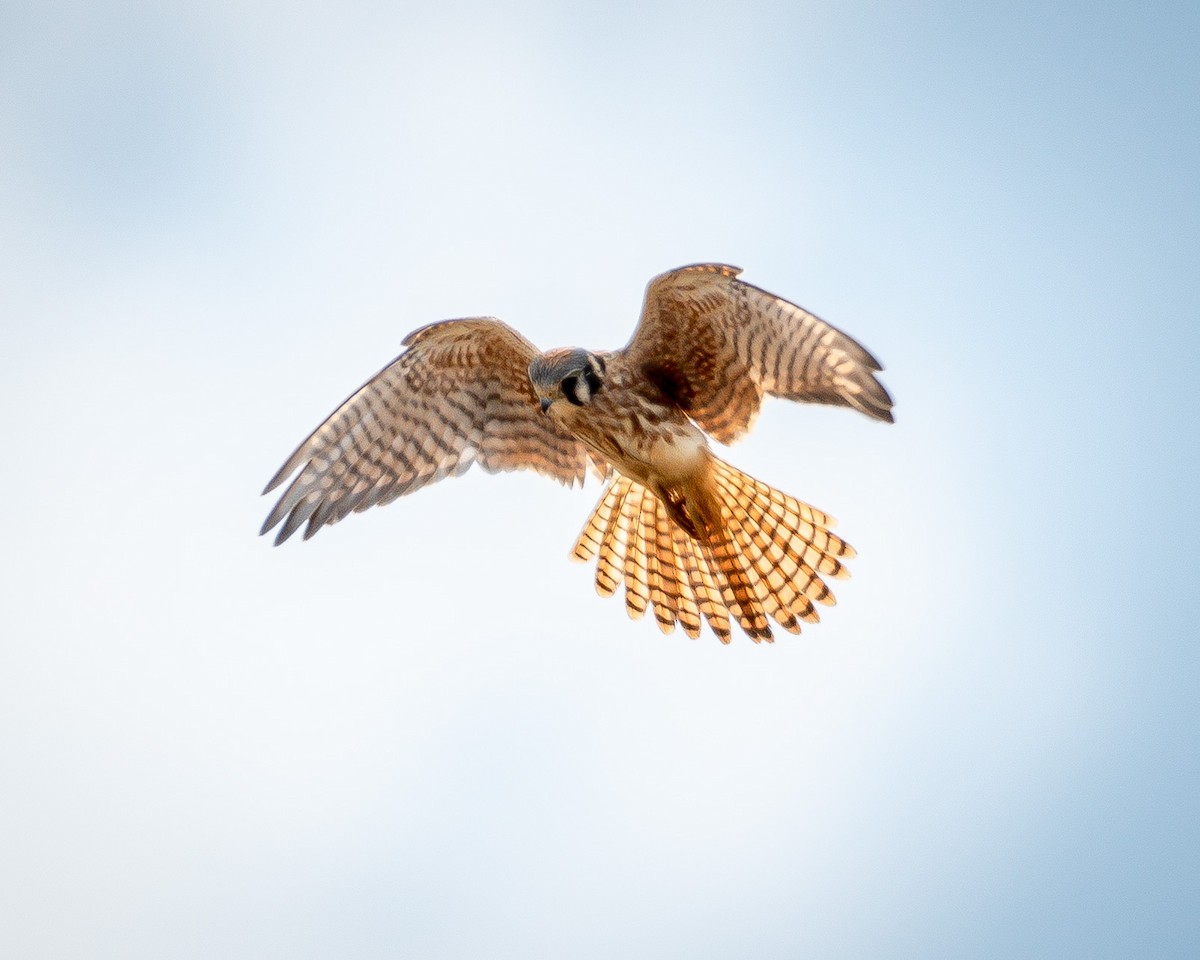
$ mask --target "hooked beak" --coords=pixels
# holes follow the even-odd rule
[[[543,414],[547,413],[549,409],[553,402],[551,398],[542,397],[540,401],[541,410]]]

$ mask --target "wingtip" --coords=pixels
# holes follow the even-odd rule
[[[278,521],[273,523],[265,521],[258,534],[260,537],[268,535],[278,523]],[[273,539],[272,546],[277,547],[281,545],[287,538],[284,530],[280,530]]]
[[[871,417],[885,423],[893,423],[895,402],[890,392],[880,381],[877,377],[872,377],[865,383],[866,391],[865,403],[860,408]]]
[[[281,511],[279,502],[263,522],[259,532],[259,536],[265,536],[282,523],[281,527],[274,538],[273,546],[279,546],[291,536],[298,527],[292,523],[290,514]]]

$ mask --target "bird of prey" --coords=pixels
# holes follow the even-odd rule
[[[818,621],[817,605],[833,605],[834,597],[823,578],[843,578],[854,549],[832,532],[832,517],[745,474],[712,454],[707,437],[729,444],[751,428],[764,395],[847,406],[879,421],[892,422],[892,399],[875,375],[881,364],[856,341],[800,307],[738,279],[740,269],[720,264],[697,264],[662,273],[647,286],[641,319],[628,344],[620,350],[556,349],[542,353],[520,334],[494,317],[448,320],[421,327],[404,340],[405,351],[350,396],[296,449],[266,486],[266,494],[297,473],[266,519],[262,534],[282,523],[276,545],[305,525],[306,540],[324,526],[479,464],[489,472],[530,468],[572,486],[590,470],[609,483],[573,548],[576,559],[597,558],[595,587],[605,597],[624,585],[628,614],[638,619],[650,608],[665,634],[680,624],[689,637],[699,637],[702,619],[728,644],[733,621],[755,641],[772,640],[771,621],[796,634],[800,623]]]

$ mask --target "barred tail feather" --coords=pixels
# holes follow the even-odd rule
[[[655,498],[658,505],[656,516],[659,532],[657,547],[662,568],[671,570],[677,592],[674,601],[676,619],[690,638],[695,639],[699,637],[701,629],[701,611],[689,570],[689,561],[691,554],[691,540],[671,519],[664,504]]]
[[[730,642],[731,620],[756,641],[773,640],[770,619],[790,633],[800,633],[800,622],[817,622],[817,605],[833,605],[835,598],[823,578],[841,579],[849,576],[843,561],[855,555],[852,547],[831,531],[833,518],[745,474],[714,457],[704,487],[667,496],[702,499],[701,512],[716,516],[704,539],[693,538],[673,516],[671,507],[651,489],[616,473],[590,517],[574,547],[573,555],[584,562],[597,557],[595,584],[601,596],[610,596],[624,583],[627,612],[636,620],[651,608],[662,632],[670,634],[678,623],[691,638],[699,637],[702,618],[723,642]]]
[[[632,618],[639,619],[643,616],[650,601],[649,563],[646,556],[646,541],[644,528],[643,507],[644,501],[652,495],[643,487],[635,483],[626,499],[622,514],[622,520],[628,519],[626,527],[626,553],[624,567],[624,578],[627,610]]]

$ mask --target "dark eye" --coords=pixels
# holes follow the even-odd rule
[[[571,403],[578,406],[583,406],[583,401],[578,397],[579,378],[577,374],[571,374],[564,378],[561,383],[561,389],[566,399]]]
[[[600,375],[594,366],[589,366],[583,373],[584,378],[589,390],[589,393],[594,395],[599,392],[602,383]],[[605,369],[601,363],[598,368],[602,373]]]

